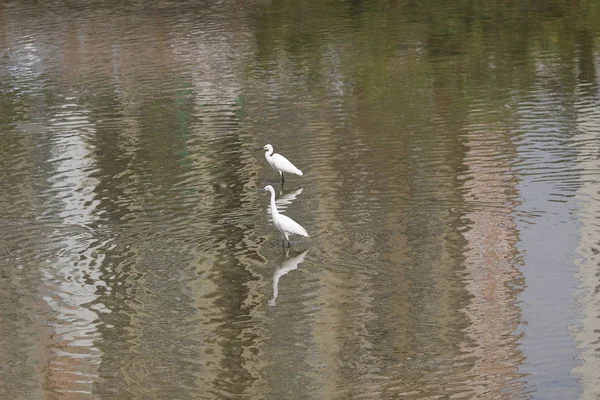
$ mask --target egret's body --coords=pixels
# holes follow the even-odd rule
[[[283,238],[288,242],[288,247],[291,245],[289,239],[290,234],[295,234],[307,237],[309,236],[306,230],[299,224],[287,216],[279,213],[276,206],[275,197],[275,193],[274,189],[271,185],[267,185],[267,186],[259,191],[269,191],[271,195],[270,202],[270,206],[272,219],[275,226],[282,234],[282,244],[284,244]]]
[[[280,173],[282,184],[284,183],[284,177],[283,172],[297,175],[302,176],[303,172],[292,164],[288,159],[281,155],[273,152],[273,146],[269,144],[258,150],[265,150],[265,158],[272,168],[276,170]]]

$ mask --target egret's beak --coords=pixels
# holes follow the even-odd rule
[[[263,148],[259,148],[259,149],[254,150],[256,151],[261,151],[266,149]]]
[[[263,192],[267,190],[264,188],[261,189],[256,191],[259,192]]]

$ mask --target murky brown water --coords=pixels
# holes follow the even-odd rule
[[[600,9],[594,1],[506,2],[351,2],[35,1],[17,0],[0,4],[0,397],[4,399],[418,399],[459,398],[502,399],[597,399],[600,395],[599,351],[600,123]],[[268,196],[255,192],[268,183],[277,187],[280,208],[310,231],[310,239],[293,237],[291,249],[284,249],[268,215]],[[268,142],[305,172],[303,177],[287,176],[284,188],[258,149]]]

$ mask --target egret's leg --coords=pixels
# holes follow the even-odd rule
[[[284,181],[284,176],[283,172],[280,171],[281,176],[282,180],[281,182],[283,187]]]

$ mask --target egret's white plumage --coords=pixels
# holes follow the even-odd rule
[[[270,207],[272,219],[275,226],[282,234],[283,238],[288,242],[288,246],[290,246],[289,236],[292,234],[295,234],[307,237],[309,236],[306,230],[299,224],[287,216],[279,213],[277,209],[275,198],[275,190],[270,184],[258,191],[269,191],[271,196],[270,201]]]
[[[283,172],[297,175],[302,176],[303,172],[292,164],[288,159],[281,155],[277,153],[273,153],[273,147],[271,144],[267,144],[262,148],[258,150],[265,150],[265,157],[271,167],[279,172],[282,179],[282,184],[284,181],[284,177]]]

